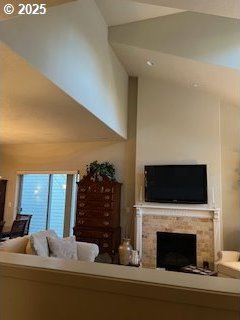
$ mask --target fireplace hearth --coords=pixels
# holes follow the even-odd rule
[[[157,232],[157,268],[164,268],[171,271],[179,271],[181,268],[190,264],[196,265],[197,262],[196,245],[197,238],[195,234],[176,233],[170,232]]]

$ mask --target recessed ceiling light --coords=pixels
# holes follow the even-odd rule
[[[198,83],[192,83],[192,86],[195,88],[199,87],[201,85]]]
[[[153,66],[154,64],[154,62],[150,60],[147,60],[147,65],[149,66]]]

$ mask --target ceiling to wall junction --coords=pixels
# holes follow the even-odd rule
[[[126,136],[127,116],[127,91],[128,77],[126,72],[117,59],[109,45],[107,37],[107,29],[103,18],[98,8],[93,0],[76,1],[59,6],[49,8],[46,15],[37,16],[33,15],[19,17],[5,21],[1,21],[0,32],[0,39],[28,62],[24,66],[32,65],[39,74],[45,76],[41,80],[41,86],[47,88],[49,80],[74,100],[79,104],[79,108],[75,108],[73,113],[65,99],[61,99],[65,102],[65,108],[60,125],[54,121],[51,125],[51,130],[55,129],[56,134],[46,137],[42,130],[42,138],[44,142],[80,141],[118,139]],[[38,128],[39,120],[35,127],[33,123],[35,116],[35,105],[40,98],[33,89],[34,84],[39,85],[34,75],[30,76],[33,85],[29,87],[28,70],[24,71],[22,60],[18,60],[19,65],[10,58],[8,50],[2,50],[2,55],[7,58],[1,60],[6,70],[14,64],[14,68],[21,73],[20,81],[21,93],[21,101],[14,98],[16,87],[11,89],[11,109],[7,108],[8,102],[5,98],[3,105],[5,110],[9,112],[14,108],[17,113],[23,101],[29,106],[28,115],[32,112],[31,127],[26,133],[27,127],[18,123],[19,132],[25,133],[23,142],[33,142],[31,132],[32,128]],[[49,109],[57,111],[60,103],[57,92],[46,90],[42,92],[46,106],[50,100]],[[11,117],[5,113],[6,126],[13,128],[10,132],[16,131],[15,123],[10,121]],[[73,125],[83,112],[83,121],[79,121],[77,126]],[[15,142],[20,144],[21,135],[14,135]],[[92,121],[87,121],[86,114],[93,117]],[[36,102],[32,98],[31,91],[35,92]],[[11,81],[5,86],[9,88],[13,87]],[[3,81],[7,82],[8,77],[3,77]],[[60,120],[61,113],[55,117]],[[43,85],[43,79],[47,81]],[[45,123],[41,123],[45,129]],[[41,134],[37,140],[41,140]],[[102,128],[99,133],[98,127]]]
[[[240,4],[239,0],[135,0],[138,2],[142,3],[162,6],[166,6],[172,8],[176,8],[188,11],[198,12],[208,14],[234,18],[240,18]]]
[[[90,141],[94,141],[108,139],[119,139],[119,136],[93,115],[31,66],[6,46],[0,42],[1,62],[1,90],[0,103],[1,107],[0,128],[0,143],[8,144],[13,143],[41,143]]]
[[[116,54],[126,69],[129,75],[153,77],[182,86],[190,86],[195,90],[203,90],[230,102],[234,104],[239,104],[240,98],[240,71],[239,67],[240,55],[239,33],[240,29],[240,0],[214,0],[210,1],[188,0],[96,0],[97,5],[109,28],[109,40]],[[117,135],[82,106],[77,103],[3,44],[0,47],[3,86],[1,94],[1,143],[89,141],[103,138],[110,139],[120,139]],[[48,7],[76,1],[68,0],[44,0]],[[0,19],[4,20],[10,17],[3,14],[2,6],[10,1],[1,1]],[[153,66],[146,65],[148,60],[152,62]],[[12,0],[13,5],[20,2],[16,0]],[[29,0],[22,0],[21,3],[29,3]],[[43,3],[37,0],[33,3]]]
[[[122,0],[121,1],[117,0],[95,0],[100,10],[108,25],[111,26],[123,24],[147,19],[157,17],[169,15],[184,11],[179,9],[160,6],[142,3],[136,1]]]
[[[240,105],[240,72],[233,69],[205,63],[172,55],[159,52],[150,51],[150,50],[118,43],[114,43],[113,47],[128,71],[129,75],[134,77],[137,76],[155,78],[167,83],[192,88],[192,90],[206,92],[235,105]],[[153,67],[148,66],[146,62],[149,58],[155,63]]]
[[[109,40],[121,62],[131,76],[145,76],[158,78],[164,81],[172,82],[181,86],[187,86],[197,90],[205,91],[231,103],[240,105],[240,21],[236,12],[233,8],[237,9],[240,3],[236,1],[227,2],[223,0],[210,2],[200,1],[201,5],[195,1],[172,1],[151,0],[147,1],[137,1],[145,6],[149,4],[161,9],[165,5],[174,6],[179,9],[187,9],[187,11],[168,14],[114,26],[114,22],[109,28]],[[106,21],[113,21],[114,15],[111,10],[105,10],[102,5],[103,15],[107,16]],[[108,0],[97,0],[106,4]]]

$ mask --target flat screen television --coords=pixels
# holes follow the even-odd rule
[[[202,164],[200,165],[149,165],[145,166],[145,202],[171,203],[194,204],[207,204],[208,200],[207,197],[207,166]]]

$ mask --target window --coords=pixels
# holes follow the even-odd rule
[[[69,235],[71,230],[75,206],[75,195],[76,191],[74,175],[70,174],[22,174],[20,178],[19,209],[20,213],[28,213],[33,215],[30,226],[30,233],[32,233],[47,229],[53,229],[60,237]]]

